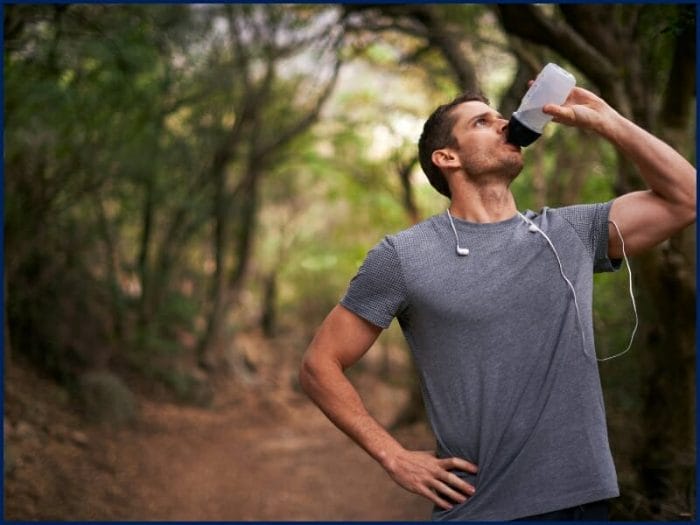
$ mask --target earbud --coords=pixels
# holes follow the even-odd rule
[[[520,216],[525,223],[529,225],[528,229],[531,233],[535,233],[538,232],[538,227],[529,219],[522,214],[518,212]]]
[[[455,236],[456,244],[456,253],[460,256],[465,256],[469,255],[469,249],[467,248],[460,247],[459,243],[459,239],[452,217],[448,208],[447,213],[449,221]]]

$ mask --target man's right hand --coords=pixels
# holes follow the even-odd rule
[[[463,503],[475,493],[475,488],[450,471],[459,470],[475,474],[477,470],[477,466],[461,458],[450,458],[440,459],[430,452],[406,450],[384,463],[384,467],[392,478],[405,489],[425,497],[444,510],[450,510],[455,503]]]

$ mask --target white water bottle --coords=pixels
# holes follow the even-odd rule
[[[550,103],[560,105],[565,101],[576,83],[575,77],[559,66],[553,63],[548,63],[539,74],[524,96],[519,107],[512,115],[507,128],[507,142],[523,147],[529,145],[541,136],[544,127],[553,118],[546,114],[542,111],[543,106]]]

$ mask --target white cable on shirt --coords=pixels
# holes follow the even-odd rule
[[[573,296],[576,313],[582,340],[584,354],[588,355],[585,350],[585,336],[580,315],[580,311],[574,286],[564,273],[563,266],[557,251],[549,237],[532,221],[526,217],[522,213],[518,213],[524,221],[530,225],[531,231],[536,231],[542,235],[552,250],[557,260],[561,275],[571,291]]]
[[[617,224],[613,220],[608,220],[614,226],[621,241],[623,258],[627,267],[629,280],[629,290],[633,309],[635,317],[635,324],[628,345],[622,352],[603,358],[595,358],[599,362],[604,362],[623,355],[629,351],[631,347],[638,327],[639,321],[637,309],[633,291],[631,270],[625,249],[624,240]],[[588,355],[585,350],[585,338],[582,321],[581,322],[580,311],[574,286],[564,273],[562,264],[557,252],[552,242],[549,238],[536,224],[521,213],[519,213],[522,219],[530,225],[531,230],[540,233],[546,240],[553,252],[557,260],[561,274],[571,291],[574,299],[574,304],[581,333],[584,354]]]
[[[622,352],[603,358],[596,358],[600,363],[623,355],[629,351],[631,347],[638,327],[639,321],[637,309],[633,291],[633,285],[631,269],[629,263],[625,250],[624,240],[619,228],[615,222],[609,219],[609,222],[614,226],[621,241],[621,243],[623,258],[627,267],[629,280],[629,290],[633,309],[635,317],[635,324],[627,347]]]

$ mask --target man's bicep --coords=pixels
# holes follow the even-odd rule
[[[609,220],[614,222],[619,228],[622,235],[626,254],[631,255],[642,252],[660,243],[679,231],[688,224],[688,219],[678,212],[676,208],[659,197],[651,191],[647,190],[628,193],[617,198],[612,203],[609,215]],[[610,223],[608,230],[608,254],[610,258],[622,258],[622,243],[615,227]]]
[[[366,353],[376,340],[383,329],[371,323],[338,303],[331,311],[320,326],[309,349],[310,353],[316,354],[316,356],[334,360],[343,368],[347,368],[356,362]]]

